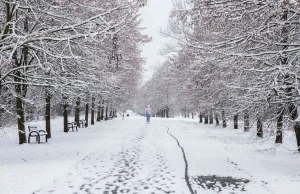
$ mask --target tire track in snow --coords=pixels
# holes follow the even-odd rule
[[[175,139],[178,145],[178,146],[182,151],[183,157],[185,164],[185,180],[187,185],[189,189],[191,194],[195,194],[195,192],[193,190],[189,180],[188,169],[188,164],[186,156],[184,149],[180,144],[179,140],[168,131],[170,130],[169,127],[166,128],[168,129],[167,132],[168,134]]]

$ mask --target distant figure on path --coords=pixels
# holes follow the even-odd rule
[[[152,108],[151,110],[150,105],[147,105],[149,106],[145,109],[145,113],[147,122],[148,125],[150,123],[150,119],[152,112]]]

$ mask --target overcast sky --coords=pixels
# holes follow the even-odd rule
[[[152,37],[152,41],[141,48],[143,49],[142,56],[147,59],[147,64],[145,65],[144,80],[145,81],[151,78],[154,69],[157,64],[162,62],[164,57],[159,55],[159,50],[163,47],[163,43],[166,42],[166,39],[160,35],[159,29],[166,26],[168,22],[168,18],[173,6],[172,0],[148,0],[148,5],[141,10],[143,20],[142,27],[148,28],[142,32]]]

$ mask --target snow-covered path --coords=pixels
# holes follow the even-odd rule
[[[67,175],[34,192],[35,194],[44,193],[70,193],[74,194],[87,193],[134,193],[139,194],[146,193],[188,193],[187,187],[184,177],[184,163],[181,152],[177,146],[175,141],[167,134],[167,128],[158,123],[154,123],[150,125],[146,125],[142,119],[140,120],[128,120],[126,125],[121,125],[118,129],[114,131],[116,135],[108,142],[104,146],[101,144],[95,145],[97,149],[77,162],[69,171]]]
[[[195,194],[204,193],[239,193],[252,194],[256,193],[277,194],[298,194],[298,184],[300,180],[300,157],[283,148],[292,147],[294,142],[290,141],[285,144],[274,153],[268,149],[274,144],[272,139],[261,142],[255,138],[255,133],[244,133],[240,130],[223,129],[212,125],[199,124],[196,120],[160,119],[153,118],[150,125],[145,124],[145,117],[131,116],[123,121],[119,118],[111,121],[102,122],[84,129],[79,129],[79,132],[66,134],[62,132],[61,123],[61,118],[52,121],[53,137],[47,144],[35,144],[16,146],[16,134],[10,134],[10,139],[3,139],[0,143],[0,175],[1,194],[46,194],[50,193],[57,194],[115,194],[119,193],[140,194],[181,193],[190,194],[185,178],[185,164],[182,151],[178,146],[176,141],[167,131],[179,140],[180,144],[184,149],[187,158],[189,169],[189,180]],[[43,127],[43,121],[39,124]]]

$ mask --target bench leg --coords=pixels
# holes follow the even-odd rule
[[[38,134],[37,138],[38,136],[38,142],[40,145],[40,136]]]
[[[30,144],[30,136],[28,134],[28,144]]]

